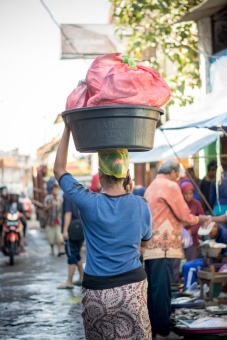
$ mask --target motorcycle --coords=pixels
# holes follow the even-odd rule
[[[7,213],[3,215],[3,231],[2,250],[4,254],[5,255],[10,257],[10,265],[14,265],[14,255],[18,255],[20,253],[21,249],[21,236],[23,233],[23,225],[21,221],[21,218],[23,218],[23,214],[18,212],[19,211],[12,211],[12,210]]]

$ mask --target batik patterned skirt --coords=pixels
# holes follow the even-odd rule
[[[82,314],[86,338],[88,340],[116,340],[120,339],[129,340],[148,340],[152,339],[150,322],[147,307],[147,279],[140,282],[129,284],[114,288],[102,290],[93,290],[82,288]]]

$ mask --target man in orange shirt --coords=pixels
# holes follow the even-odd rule
[[[202,216],[197,217],[191,214],[189,209],[184,199],[180,189],[176,182],[179,175],[179,163],[173,160],[166,160],[159,168],[157,176],[147,189],[144,197],[148,200],[152,215],[153,221],[153,235],[149,244],[144,250],[143,257],[145,261],[145,269],[147,274],[148,284],[148,307],[150,319],[154,336],[161,339],[166,337],[170,331],[169,319],[171,311],[171,283],[173,271],[173,266],[174,258],[183,258],[182,239],[182,230],[183,222],[192,225],[205,222],[210,217]]]

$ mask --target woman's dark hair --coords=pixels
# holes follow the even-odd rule
[[[117,177],[107,175],[103,173],[102,175],[108,184],[113,185],[122,181],[123,181],[124,178],[115,178]]]
[[[217,162],[213,160],[214,161],[210,161],[208,164],[207,168],[208,172],[211,170],[213,171],[217,169]]]

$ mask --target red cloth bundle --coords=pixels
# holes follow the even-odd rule
[[[118,53],[115,53],[99,57],[94,60],[87,73],[86,82],[89,93],[89,98],[87,102],[87,106],[97,106],[121,104],[143,105],[150,106],[161,107],[170,99],[171,91],[166,82],[156,70],[139,65],[134,69],[130,68],[129,63],[122,63],[122,59]]]
[[[66,104],[66,108],[64,109],[68,110],[77,108],[86,107],[89,96],[89,95],[86,84],[82,83],[82,84],[75,88],[67,98]]]

